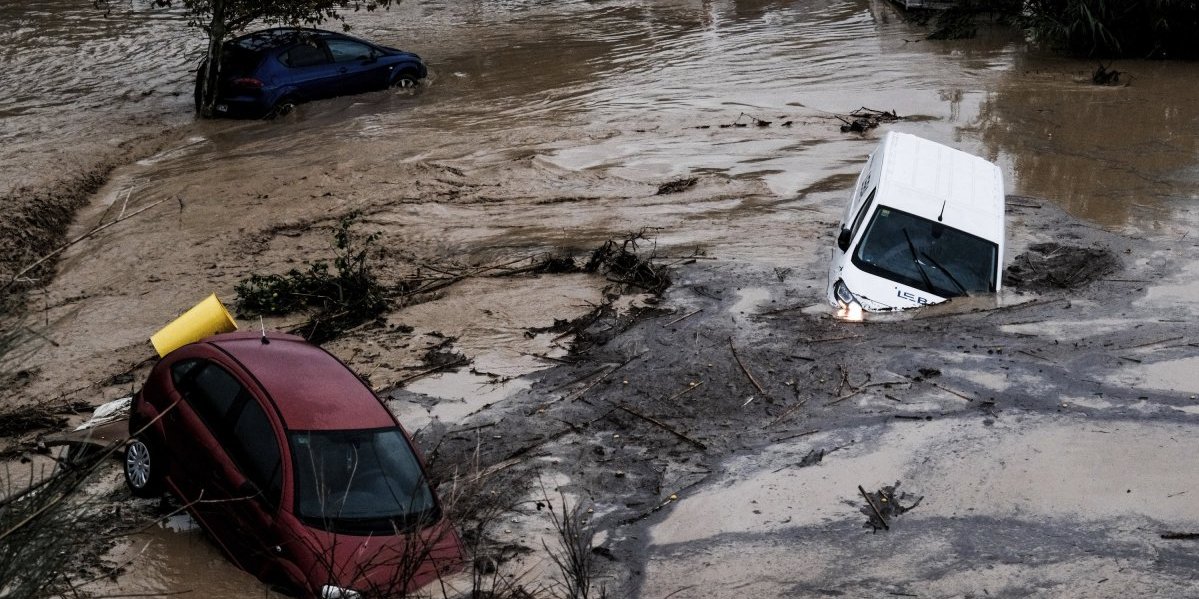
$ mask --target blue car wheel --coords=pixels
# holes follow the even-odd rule
[[[272,109],[267,113],[266,118],[270,119],[282,117],[286,116],[294,111],[298,102],[293,96],[287,96],[278,101]]]
[[[417,86],[419,82],[416,71],[405,70],[397,74],[393,79],[390,87],[394,89],[411,89]]]

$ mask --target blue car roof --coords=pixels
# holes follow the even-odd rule
[[[328,38],[332,37],[345,38],[349,37],[333,32],[316,29],[281,27],[257,31],[235,38],[228,43],[233,44],[248,50],[257,51],[264,51],[274,49],[290,43],[298,39],[315,37],[320,38]]]

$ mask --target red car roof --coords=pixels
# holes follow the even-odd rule
[[[203,341],[223,350],[235,359],[258,380],[278,408],[286,428],[292,430],[345,430],[389,427],[397,425],[394,418],[368,387],[347,367],[326,351],[295,336],[268,332],[269,343],[263,344],[261,332],[238,332],[211,337]]]

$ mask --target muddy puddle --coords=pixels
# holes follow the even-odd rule
[[[670,368],[635,364],[603,381],[570,382],[596,370],[594,362],[560,375],[570,338],[530,331],[590,312],[612,282],[582,274],[469,279],[327,346],[382,391],[410,430],[485,423],[527,431],[495,442],[498,457],[526,450],[538,466],[558,475],[591,458],[601,465],[561,483],[619,525],[606,537],[624,559],[615,580],[644,596],[667,596],[680,573],[708,572],[723,596],[893,592],[931,594],[1066,592],[1058,584],[1102,571],[1107,587],[1069,591],[1079,596],[1173,593],[1176,579],[1150,580],[1152,541],[1136,527],[1195,524],[1176,504],[1199,476],[1176,470],[1177,490],[1164,470],[1196,448],[1162,413],[1193,417],[1193,263],[1199,69],[1182,63],[1119,63],[1132,85],[1096,88],[1087,82],[1093,63],[1050,56],[1004,30],[985,30],[978,40],[930,42],[881,0],[492,3],[410,1],[387,13],[350,17],[358,34],[422,54],[434,74],[417,93],[378,93],[308,104],[279,121],[192,123],[190,89],[198,39],[175,12],[125,5],[105,20],[84,4],[43,0],[0,8],[0,16],[19,25],[0,34],[4,88],[18,91],[0,100],[0,173],[13,187],[72,170],[100,155],[135,153],[77,215],[70,237],[122,213],[147,210],[64,252],[55,281],[29,297],[30,333],[2,367],[37,373],[6,401],[48,397],[116,398],[144,376],[152,332],[211,291],[231,302],[235,283],[252,273],[276,273],[331,254],[331,230],[342,214],[361,212],[357,231],[380,233],[381,271],[392,282],[418,268],[479,268],[551,254],[585,255],[605,240],[646,228],[648,248],[676,271],[654,331],[622,342],[623,323],[603,332],[606,370],[651,349],[671,348]],[[861,162],[885,129],[910,132],[986,156],[1002,166],[1011,201],[1009,260],[1034,242],[1105,244],[1122,260],[1123,269],[1071,294],[1021,289],[846,330],[826,322],[822,300],[832,233]],[[234,596],[246,587],[268,592],[222,561],[200,534],[158,529],[125,550],[139,556],[120,590]],[[1043,411],[1110,410],[1124,420],[1085,424],[1039,415],[977,423],[820,424],[825,434],[720,465],[730,429],[749,439],[768,422],[799,435],[814,417],[941,417],[986,398]],[[863,532],[852,492],[858,483],[878,486],[900,479],[926,503],[899,518],[901,551],[887,554]],[[644,418],[624,414],[619,434],[604,410],[582,414],[572,395],[592,383],[606,401],[673,400],[635,408],[653,419],[689,418],[677,430],[714,451],[701,465],[636,445],[657,434],[691,448]],[[841,133],[836,117],[865,105],[908,117],[863,135]],[[825,439],[843,445],[819,466],[765,473],[769,462]],[[426,351],[447,341],[470,365],[427,373]],[[529,420],[548,401],[578,430],[562,429],[564,449],[540,444],[561,422]],[[715,467],[718,485],[647,515],[664,496],[701,481]],[[1089,559],[1071,553],[1079,529],[1101,535],[1112,551]],[[733,342],[767,393],[754,389],[725,352]],[[853,393],[834,386],[845,370],[854,382],[902,381]],[[1081,223],[1065,228],[1033,199],[1045,198]],[[941,367],[941,388],[911,383],[919,368]],[[697,181],[677,193],[658,194],[659,185],[687,176]],[[970,542],[973,530],[989,525],[995,550]],[[145,133],[156,141],[135,152],[119,145]],[[846,562],[876,567],[877,575],[845,575]],[[1043,535],[1043,559],[1017,547]],[[299,317],[265,320],[282,329]],[[1138,413],[1166,421],[1139,425]],[[972,562],[998,556],[991,569]],[[1117,572],[1116,558],[1136,565]]]

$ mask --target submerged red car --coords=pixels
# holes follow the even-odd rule
[[[330,354],[294,335],[246,333],[222,334],[179,348],[160,360],[133,402],[124,464],[125,478],[133,494],[148,498],[168,492],[178,497],[234,563],[268,583],[283,585],[308,597],[341,598],[401,595],[462,566],[462,544],[444,514],[410,438],[379,399],[351,370]]]

